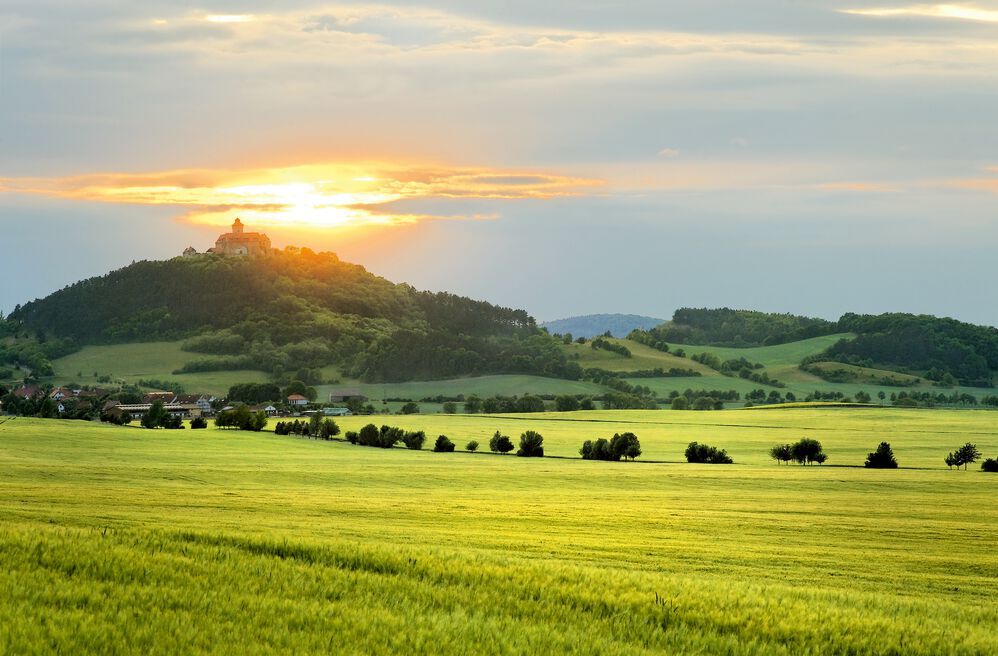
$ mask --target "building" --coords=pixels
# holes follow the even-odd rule
[[[293,406],[305,406],[309,404],[309,400],[305,396],[294,394],[287,397],[287,401],[288,405]]]
[[[340,407],[324,407],[323,412],[324,416],[330,417],[335,416],[349,416],[353,414],[348,408]]]
[[[217,240],[214,248],[210,252],[227,256],[255,256],[266,255],[272,251],[270,239],[264,233],[245,232],[243,223],[238,217],[233,224],[231,232],[221,235]]]
[[[339,403],[348,402],[352,400],[363,402],[367,400],[366,396],[362,394],[358,388],[338,388],[331,390],[329,401],[332,403]]]
[[[199,253],[194,247],[190,246],[183,251],[183,257],[196,257]]]
[[[152,403],[130,404],[111,403],[105,406],[105,412],[110,415],[118,415],[127,414],[134,420],[138,420],[150,410]],[[191,404],[184,404],[164,403],[164,409],[172,415],[185,419],[197,418],[202,416],[201,410],[197,405]]]

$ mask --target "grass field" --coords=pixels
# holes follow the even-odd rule
[[[475,654],[556,653],[603,654],[699,653],[756,654],[990,654],[998,650],[997,476],[944,469],[940,455],[971,438],[990,456],[998,451],[992,412],[796,409],[711,412],[603,412],[541,417],[411,417],[391,419],[456,437],[499,428],[514,436],[528,426],[544,432],[549,452],[568,456],[583,438],[633,427],[649,457],[675,461],[683,440],[696,439],[728,448],[742,465],[724,466],[593,462],[386,450],[260,434],[211,430],[168,432],[19,418],[0,427],[0,653],[233,652]],[[761,448],[804,434],[820,437],[835,464],[850,464],[882,438],[892,441],[905,470],[769,465]]]

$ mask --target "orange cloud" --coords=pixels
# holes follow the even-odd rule
[[[227,226],[237,216],[260,226],[325,228],[414,223],[426,219],[476,219],[495,218],[496,214],[454,215],[423,214],[397,211],[394,204],[404,201],[456,198],[473,199],[547,199],[581,194],[603,183],[599,180],[537,172],[480,168],[351,163],[310,165],[268,169],[238,170],[187,170],[140,174],[109,173],[59,178],[0,178],[0,191],[48,195],[78,200],[143,205],[171,205],[189,208],[181,217],[192,223]]]

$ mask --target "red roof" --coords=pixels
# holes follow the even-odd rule
[[[294,394],[287,397],[288,402],[289,401],[303,401],[301,400],[308,401],[307,397],[298,394]]]

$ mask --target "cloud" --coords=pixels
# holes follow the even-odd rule
[[[397,210],[396,203],[437,199],[542,200],[588,193],[602,184],[600,180],[539,172],[463,167],[409,166],[375,163],[335,163],[252,170],[186,170],[136,174],[109,173],[57,178],[0,178],[0,192],[47,195],[77,200],[142,205],[168,205],[188,208],[181,217],[192,224],[226,225],[237,216],[255,224],[325,228],[404,224],[433,219],[494,219],[498,214],[451,215],[414,213]]]
[[[670,159],[676,158],[680,156],[682,152],[678,149],[672,148],[664,148],[658,152],[658,156],[663,158]]]
[[[917,17],[951,19],[990,23],[998,23],[998,10],[981,8],[975,5],[963,4],[920,4],[900,7],[861,8],[840,10],[841,13],[872,17]]]
[[[748,139],[738,136],[730,139],[730,145],[740,148],[744,148],[748,147],[749,143]]]

